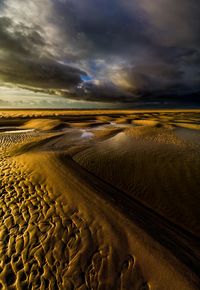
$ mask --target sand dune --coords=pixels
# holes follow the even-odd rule
[[[64,129],[62,128],[66,128],[69,126],[65,123],[60,121],[61,120],[51,119],[33,119],[24,123],[21,127],[21,128],[26,129],[34,129],[46,131],[55,130]]]
[[[73,121],[83,125],[73,126],[69,125],[69,116],[55,112],[47,120],[45,113],[41,118],[33,119],[28,115],[43,114],[36,112],[26,115],[26,120],[18,121],[18,130],[33,128],[34,131],[0,132],[1,189],[0,206],[0,289],[59,289],[130,290],[135,289],[178,290],[199,289],[199,278],[198,271],[200,263],[199,246],[199,180],[198,176],[200,160],[200,140],[190,127],[180,128],[177,124],[179,119],[194,120],[198,125],[199,115],[195,112],[157,112],[133,113],[114,112],[100,117],[91,112],[93,122],[79,121],[77,116]],[[123,118],[123,126],[115,120]],[[5,125],[4,117],[0,123]],[[96,123],[95,128],[89,123]]]
[[[154,120],[133,120],[132,123],[136,125],[149,126],[154,126],[152,127],[157,126],[159,125],[159,122]]]
[[[182,226],[187,228],[200,237],[199,214],[199,192],[200,182],[199,184],[200,147],[197,143],[193,146],[182,138],[177,136],[172,130],[160,128],[154,128],[150,130],[146,127],[137,127],[126,130],[99,144],[96,144],[77,154],[73,157],[75,161],[95,175],[100,177],[119,189],[136,198],[152,209],[156,209],[160,214]]]

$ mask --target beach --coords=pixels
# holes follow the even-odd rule
[[[199,289],[200,247],[199,175],[200,163],[200,112],[196,110],[148,110],[144,111],[122,110],[89,110],[85,111],[45,110],[1,110],[0,115],[0,157],[1,161],[0,228],[0,289],[59,289],[130,290],[134,289],[177,290]]]

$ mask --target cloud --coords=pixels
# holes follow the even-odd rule
[[[26,0],[21,1],[15,0],[7,0],[0,3],[0,79],[2,83],[8,83],[27,88],[38,93],[45,92],[79,100],[84,100],[119,103],[127,103],[136,102],[138,97],[146,102],[146,96],[176,96],[180,99],[186,92],[191,95],[200,91],[199,65],[200,61],[200,37],[199,33],[200,23],[200,7],[197,0],[151,0],[137,0],[133,1],[123,0],[86,0],[82,1],[66,0]],[[89,79],[84,80],[83,75],[88,75]]]
[[[37,53],[37,49],[41,48],[44,46],[45,42],[41,34],[40,29],[36,26],[31,28],[22,23],[16,24],[10,18],[6,17],[0,17],[0,32],[1,46],[1,50],[5,50],[6,52],[10,52],[16,54],[29,55],[33,55]]]
[[[86,73],[78,69],[64,65],[50,59],[38,59],[40,60],[32,59],[22,59],[18,58],[14,58],[8,61],[1,60],[0,74],[0,78],[4,81],[8,83],[14,83],[17,85],[24,85],[37,88],[48,89],[58,89],[69,88],[73,86],[78,84],[81,80],[80,76]]]
[[[171,0],[155,0],[151,1],[145,0],[138,0],[138,5],[144,12],[148,20],[149,24],[149,29],[158,42],[167,45],[176,45],[191,46],[189,45],[199,44],[200,38],[198,31],[200,26],[200,8],[198,0],[179,0],[175,1]]]
[[[110,103],[130,103],[134,101],[137,97],[132,93],[130,93],[121,88],[110,81],[97,80],[93,80],[91,81],[87,81],[83,83],[78,86],[73,90],[70,93],[70,95],[68,91],[67,93],[63,92],[63,96],[68,97],[75,98],[73,99],[79,100],[83,99],[89,101],[103,102]]]
[[[58,62],[45,48],[47,45],[46,41],[42,32],[42,27],[35,25],[27,26],[27,24],[22,22],[16,23],[9,17],[0,17],[0,64],[1,62],[0,71],[0,79],[5,82],[18,85],[24,85],[39,88],[53,89],[70,87],[78,84],[81,80],[80,76],[86,74],[85,72],[77,68]]]

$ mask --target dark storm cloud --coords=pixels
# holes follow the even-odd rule
[[[29,27],[22,23],[15,24],[9,17],[0,17],[0,52],[1,50],[0,59],[1,64],[0,67],[0,80],[9,83],[14,83],[18,85],[23,85],[32,86],[38,88],[54,89],[65,88],[69,88],[80,83],[80,75],[86,74],[83,71],[55,61],[51,55],[44,49],[44,53],[42,56],[41,50],[46,46],[45,40],[42,35],[42,29],[38,26]]]
[[[34,53],[34,49],[37,49],[45,44],[45,42],[40,33],[40,28],[36,26],[36,27],[29,28],[24,24],[23,23],[15,24],[10,18],[6,17],[0,17],[0,48],[6,50],[6,52],[10,51],[13,54],[18,54],[29,55]]]
[[[81,80],[79,76],[85,74],[78,69],[74,68],[61,64],[55,62],[55,61],[47,59],[33,60],[28,60],[12,59],[12,67],[9,67],[7,63],[3,64],[0,68],[0,74],[1,78],[6,82],[11,83],[21,84],[29,86],[34,86],[37,88],[56,89],[69,88],[78,84]]]
[[[200,37],[199,32],[200,20],[199,16],[200,12],[199,0],[179,0],[175,1],[171,0],[155,0],[151,1],[145,0],[138,1],[141,8],[145,13],[148,19],[149,23],[149,30],[159,43],[161,43],[165,45],[189,47],[199,43]]]
[[[148,45],[151,41],[151,39],[145,30],[145,20],[135,15],[123,5],[123,1],[117,0],[112,0],[108,1],[104,0],[87,0],[83,1],[54,1],[55,10],[59,16],[58,20],[62,19],[64,35],[70,35],[70,39],[72,43],[78,45],[82,53],[86,56],[91,57],[89,53],[93,53],[92,57],[102,56],[105,57],[107,53],[112,56],[115,54],[134,53],[133,49],[137,49],[138,44]]]
[[[28,0],[19,2],[18,0],[6,0],[0,3],[0,80],[9,83],[13,83],[33,89],[50,92],[55,90],[63,96],[77,99],[113,102],[134,102],[137,96],[144,100],[149,96],[154,96],[158,99],[169,95],[173,98],[181,98],[181,96],[196,94],[200,91],[199,65],[200,61],[200,6],[197,0],[136,0],[132,1],[126,0],[86,0],[80,1],[76,0]],[[91,76],[91,81],[81,82],[82,76],[87,74]]]

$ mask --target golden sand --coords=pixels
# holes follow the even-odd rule
[[[199,289],[199,237],[200,233],[199,220],[199,192],[200,138],[197,131],[198,126],[194,129],[188,124],[197,125],[200,120],[200,113],[193,112],[97,112],[89,111],[89,117],[57,112],[32,112],[6,111],[1,113],[1,127],[7,127],[0,132],[1,173],[0,216],[0,289],[29,289],[130,290],[134,289],[177,290]],[[9,125],[17,127],[9,132]],[[184,128],[178,124],[187,124]]]

